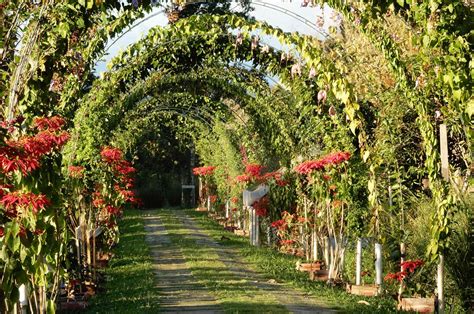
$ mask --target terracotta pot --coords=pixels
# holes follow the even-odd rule
[[[328,274],[329,274],[328,270],[315,270],[317,271],[313,271],[309,272],[309,274],[310,280],[317,281],[327,281],[328,279]]]

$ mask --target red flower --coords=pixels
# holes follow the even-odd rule
[[[0,203],[9,211],[16,214],[18,208],[31,208],[34,214],[43,209],[47,206],[50,205],[50,201],[46,197],[45,195],[41,194],[36,194],[29,192],[24,193],[16,191],[17,192],[12,192],[5,195],[1,198]]]
[[[120,214],[121,211],[120,208],[119,208],[109,205],[106,206],[106,211],[111,215],[116,215]]]
[[[403,271],[395,273],[390,273],[386,275],[384,279],[387,281],[396,280],[400,282],[407,276],[407,272]]]
[[[44,130],[48,129],[52,131],[56,131],[60,129],[64,126],[65,122],[65,121],[62,117],[58,116],[54,116],[49,118],[45,117],[38,117],[34,119],[34,126],[39,130]]]
[[[239,201],[240,200],[236,197],[232,197],[231,200],[232,203],[237,204]]]
[[[117,148],[109,147],[104,147],[100,153],[103,161],[110,164],[113,164],[121,161],[123,157],[123,154],[121,150]]]
[[[239,182],[246,183],[251,181],[251,177],[246,174],[243,174],[236,177],[237,182]]]
[[[4,173],[9,173],[14,171],[19,170],[25,175],[32,172],[40,167],[40,162],[38,157],[29,154],[21,149],[15,147],[9,146],[5,146],[0,148],[0,164],[2,169]]]
[[[92,202],[94,207],[99,208],[105,205],[105,201],[100,193],[101,192],[94,192],[93,195],[93,202]]]
[[[419,259],[417,260],[411,261],[413,260],[407,260],[402,263],[401,262],[401,267],[405,272],[405,270],[411,273],[413,273],[416,269],[424,264],[424,261],[423,261]]]
[[[209,176],[213,174],[216,168],[215,166],[202,166],[204,167],[199,167],[193,168],[193,172],[195,175],[202,176]]]
[[[115,164],[115,169],[119,174],[123,176],[127,176],[136,172],[136,168],[132,167],[130,163],[126,161],[122,161],[122,162],[116,165]]]
[[[264,166],[256,164],[247,164],[246,166],[245,173],[252,177],[259,177],[261,174],[262,169],[263,171]]]
[[[210,195],[209,198],[210,198],[210,202],[213,203],[217,202],[218,197],[216,196],[218,195]]]
[[[285,220],[281,219],[276,221],[275,221],[271,223],[271,226],[280,230],[281,231],[285,230],[287,226],[287,224]]]
[[[281,240],[280,243],[282,245],[291,245],[296,241],[292,240]]]
[[[82,166],[70,166],[68,167],[69,173],[69,175],[74,178],[82,178],[83,176],[83,172],[85,168]]]
[[[44,232],[44,230],[42,229],[36,229],[33,233],[36,235],[42,235]]]
[[[295,171],[301,174],[308,174],[315,170],[319,170],[323,169],[327,166],[333,165],[337,165],[347,160],[351,157],[349,152],[335,152],[322,157],[317,160],[312,160],[304,162],[294,168]]]
[[[269,198],[266,196],[261,198],[252,204],[252,205],[256,212],[256,215],[260,217],[263,217],[267,215],[267,211],[269,206]]]
[[[289,183],[288,181],[284,180],[277,180],[275,181],[277,185],[278,186],[283,187],[288,185]]]
[[[0,238],[4,237],[5,231],[3,226],[0,226]]]
[[[306,218],[304,217],[299,217],[297,218],[298,222],[303,223],[304,223],[306,222]]]

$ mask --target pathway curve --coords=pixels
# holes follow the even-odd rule
[[[171,241],[165,228],[157,216],[146,216],[144,220],[147,233],[146,240],[150,248],[151,254],[154,260],[154,271],[157,278],[157,286],[160,293],[160,312],[169,313],[180,313],[184,312],[191,313],[223,313],[217,302],[208,292],[193,276],[183,256],[179,247]]]
[[[301,291],[296,290],[290,286],[275,282],[266,278],[264,274],[258,272],[238,254],[231,248],[223,246],[218,243],[203,230],[192,217],[187,216],[185,212],[176,210],[174,213],[181,221],[184,226],[191,231],[189,235],[195,239],[195,241],[203,246],[212,247],[219,256],[221,260],[235,276],[246,279],[253,282],[259,289],[263,290],[272,295],[284,306],[292,313],[336,313],[336,311],[324,307],[317,300]]]

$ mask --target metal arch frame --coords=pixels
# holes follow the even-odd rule
[[[114,43],[135,27],[139,25],[145,21],[163,12],[163,10],[155,13],[136,24],[135,24],[125,32],[120,35],[114,42]],[[270,6],[274,6],[287,11],[281,13],[289,14],[290,11],[275,5],[269,4],[267,2],[260,0],[253,0],[252,3],[257,2],[261,2],[257,5],[263,5],[265,4]],[[158,43],[151,48],[156,48],[156,47],[180,41],[184,39],[174,39]],[[279,85],[280,86],[284,87],[281,82],[277,81],[270,76],[266,73],[260,70],[259,69],[259,73],[263,74],[266,78]],[[259,42],[267,45],[276,51],[281,51],[281,50],[272,45],[267,44],[264,40]],[[206,35],[204,34],[196,34],[186,37],[188,38],[197,38]],[[257,69],[254,67],[252,67],[244,63],[239,62],[235,62],[236,64],[240,64],[250,69]],[[378,93],[374,95],[375,99],[379,97],[377,96],[392,88],[389,87]],[[229,33],[223,33],[218,36],[221,37],[226,37],[230,36]],[[334,64],[336,62],[333,60],[327,59],[330,63]],[[312,23],[301,16],[299,16],[302,20]],[[359,74],[363,75],[362,71],[358,70]],[[96,65],[99,60],[95,61],[95,65]],[[148,50],[145,54],[149,54]],[[107,49],[111,48],[110,47],[106,48]],[[345,55],[349,57],[351,56]]]
[[[256,69],[244,63],[236,62],[232,65],[230,65],[234,68],[241,71],[249,71],[247,70],[248,69],[253,70],[257,70]],[[148,92],[147,91],[143,98],[137,101],[136,102],[138,107],[139,104],[152,99],[156,100],[159,98],[157,97],[152,95]],[[239,120],[245,125],[247,125],[247,124],[243,118],[234,110],[233,109],[226,106],[226,108],[230,111],[233,116]],[[247,96],[255,100],[255,96],[248,94],[247,95]],[[261,69],[257,69],[258,73],[261,74],[266,74],[260,70]],[[243,66],[247,68],[245,69],[234,65],[242,65]],[[198,107],[193,107],[191,108],[198,109],[202,109]],[[272,78],[265,75],[266,78],[272,79]],[[210,113],[207,109],[205,113]],[[282,84],[278,82],[274,81],[280,85]],[[280,98],[282,97],[278,98],[276,99],[282,99]],[[226,122],[224,121],[222,120],[222,122]],[[133,91],[133,86],[132,89]]]
[[[318,28],[317,25],[304,17],[292,11],[286,9],[280,6],[273,4],[260,0],[252,0],[251,3],[267,8],[277,11],[291,17],[313,29],[314,30],[325,38],[331,37],[330,34]],[[152,14],[144,18],[137,23],[135,23],[125,31],[123,32],[110,43],[104,50],[104,52],[101,57],[119,40],[129,32],[143,23],[165,12],[165,9],[163,9],[158,12]],[[158,7],[162,7],[160,4]]]
[[[150,50],[154,50],[153,49],[167,44],[179,42],[183,40],[184,39],[179,38],[179,39],[168,40],[163,42],[158,43],[152,47],[151,48]],[[259,42],[267,45],[276,51],[281,51],[283,50],[279,49],[272,45],[267,44],[264,40]],[[197,38],[203,36],[205,36],[205,34],[195,34],[187,37],[188,38]],[[221,37],[226,37],[230,36],[229,33],[222,33],[218,36]],[[327,59],[330,63],[335,64],[334,60]],[[100,58],[98,58],[94,65],[98,65],[96,64],[98,63]],[[264,74],[267,78],[271,78],[265,72]],[[147,54],[151,52],[147,51],[144,53]],[[282,86],[282,84],[278,82],[279,85]],[[362,71],[358,73],[362,74]],[[349,57],[351,56],[345,55]],[[272,81],[276,82],[275,80]]]

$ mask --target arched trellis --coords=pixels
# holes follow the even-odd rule
[[[311,66],[320,61],[315,62],[315,58],[319,57],[315,53],[314,46],[305,41],[300,37],[291,38],[291,36],[279,33],[278,30],[272,30],[271,28],[258,23],[251,25],[246,24],[244,21],[234,18],[233,23],[234,28],[239,28],[244,27],[246,32],[255,29],[257,25],[266,29],[270,33],[277,36],[283,36],[282,41],[296,46],[302,50],[300,54],[309,66]],[[355,116],[359,108],[355,101],[349,99],[354,96],[347,91],[351,86],[342,80],[335,84],[332,82],[329,92],[338,100],[345,104],[345,112],[348,116],[351,122],[350,127],[355,133],[361,123]],[[145,42],[144,45],[140,47],[133,47],[123,55],[118,58],[117,61],[124,56],[123,60],[114,63],[113,68],[114,70],[121,71],[129,65],[131,66],[137,66],[137,57],[142,52],[151,49],[160,48]],[[190,26],[191,24],[190,20],[180,22],[179,26],[186,28],[186,25]],[[131,74],[129,77],[130,79],[127,84],[134,85],[132,83],[135,79],[135,74]],[[283,74],[283,79],[291,85],[292,85],[290,77],[287,72],[286,78]],[[202,17],[196,17],[195,21],[207,19],[208,23],[212,19],[204,16]],[[332,74],[337,74],[337,66],[332,68]],[[212,21],[217,21],[220,19],[213,16]],[[215,39],[220,36],[215,31]],[[250,38],[246,44],[250,43]],[[274,62],[273,66],[278,66]],[[232,41],[236,41],[234,37]],[[199,31],[196,29],[195,33]],[[327,87],[323,85],[322,88]],[[146,64],[149,61],[145,61]],[[133,65],[132,62],[136,62]],[[289,70],[287,66],[287,71]],[[128,80],[127,78],[124,82]],[[363,133],[358,134],[363,135]]]
[[[284,69],[284,72],[280,72],[287,82],[291,82],[289,70],[290,65],[292,66],[302,66],[298,63],[295,65],[294,61],[280,61],[279,55],[271,54],[261,54],[258,50],[246,52],[249,54],[245,58],[255,58],[251,55],[255,53],[257,58],[261,58],[264,62],[265,66],[271,71],[275,71],[277,68]],[[156,62],[156,61],[151,60],[150,53],[146,53],[145,59],[150,58],[147,60],[141,61],[135,58],[134,61],[128,62],[125,57],[118,57],[115,63],[112,67],[116,72],[110,74],[106,74],[106,76],[110,76],[104,82],[111,79],[115,79],[128,70],[135,71],[130,68],[139,67],[139,62],[144,65]],[[346,103],[346,107],[350,107],[355,104],[349,101],[349,94],[344,87],[343,79],[338,79],[334,82],[332,82],[331,90],[328,90],[328,94],[335,90],[338,97],[343,99],[343,103]],[[152,43],[147,43],[146,40],[134,47],[132,47],[125,53],[131,56],[137,56],[138,51],[135,49],[140,46],[139,50],[156,51],[159,49],[153,50],[155,45]],[[286,35],[276,29],[270,28],[266,30],[280,36],[283,41],[287,41],[292,44],[298,38],[291,38],[291,35]],[[236,27],[244,26],[246,21],[235,17],[230,17],[231,25],[232,23]],[[125,83],[125,81],[134,81],[137,76],[137,74],[127,73],[122,83],[118,84],[124,86],[131,83]],[[360,122],[355,121],[355,110],[349,108],[348,111],[349,118],[353,118],[355,122],[352,123],[351,127],[355,132],[355,129]],[[213,36],[213,40],[219,39],[219,34],[211,34],[217,30],[220,34],[220,31],[215,28],[210,32],[208,31],[202,36],[208,38]],[[208,23],[212,19],[216,19],[216,17],[195,17],[196,22]],[[237,52],[241,54],[239,46],[233,52],[226,48],[225,54],[232,55]],[[149,36],[151,41],[157,40],[162,35],[154,34],[152,32]],[[233,47],[235,38],[231,36],[232,40],[225,40],[226,44]],[[261,26],[257,23],[253,23],[250,27],[253,28]],[[137,71],[138,77],[143,74],[143,70]],[[323,68],[323,66],[317,61],[318,68]],[[225,21],[225,17],[219,17],[218,19]],[[181,29],[186,29],[186,25],[181,25]],[[303,41],[304,46],[308,49],[307,43]],[[323,88],[327,88],[323,82],[321,82]],[[250,39],[247,39],[246,44],[250,44]],[[224,45],[222,40],[217,44]],[[199,32],[194,28],[193,33]],[[273,60],[269,59],[268,56],[272,56]],[[293,76],[295,76],[299,76],[299,72]],[[177,28],[172,31],[179,31]],[[211,47],[208,49],[216,49]],[[163,48],[166,50],[170,48]],[[301,67],[299,71],[301,74]]]
[[[224,97],[234,98],[241,105],[245,108],[250,99],[254,98],[260,94],[266,98],[271,97],[268,84],[262,80],[259,73],[254,71],[250,72],[241,68],[237,68],[229,66],[227,71],[223,72],[218,68],[207,67],[196,72],[188,72],[184,74],[160,73],[161,72],[152,73],[145,81],[138,83],[118,98],[120,99],[113,109],[99,120],[109,120],[109,127],[112,131],[123,119],[127,120],[123,114],[135,107],[143,101],[151,102],[154,97],[160,97],[160,95],[168,95],[170,88],[174,89],[173,93],[177,93],[185,91],[191,95],[198,93],[195,97],[199,97],[199,90],[205,91],[207,87],[220,91]],[[207,105],[199,108],[193,104],[197,109],[209,112],[219,110],[230,111],[235,118],[245,125],[245,122],[240,115],[233,109],[225,106],[220,109],[218,107],[211,108]],[[97,128],[99,121],[92,123],[91,133],[97,134],[98,130]],[[88,129],[81,125],[79,133],[84,134]],[[260,101],[259,106],[263,108],[269,105],[265,102]],[[254,87],[248,85],[252,81],[258,84]],[[84,111],[87,116],[91,113],[88,109]],[[100,142],[99,137],[91,143]],[[75,142],[80,141],[80,136],[75,138]],[[250,95],[247,90],[253,90]],[[76,144],[74,144],[75,150],[77,149]],[[196,90],[197,85],[201,86]],[[281,129],[282,125],[276,128]],[[271,107],[267,111],[272,111]],[[281,125],[285,124],[282,120]],[[187,106],[184,102],[182,105]]]
[[[362,23],[362,27],[364,27],[366,21],[373,21],[377,18],[373,17],[370,17],[370,16],[366,18],[368,19],[363,19],[364,23]],[[407,87],[405,86],[401,86],[403,87],[402,90],[405,91],[410,88],[413,88],[413,81],[412,81],[408,83],[410,83],[412,84]],[[417,97],[422,97],[425,95],[416,95],[414,96],[419,96],[414,98],[413,102],[415,103],[420,99]],[[384,42],[382,42],[380,46],[383,48],[386,48],[387,46],[388,45]],[[388,49],[386,50],[390,53],[396,52],[396,49]],[[442,215],[444,215],[441,211],[439,217],[443,219],[446,218]],[[459,93],[453,93],[453,98],[459,96]],[[467,94],[461,91],[461,98],[462,98]],[[429,133],[433,130],[428,130],[425,134],[422,135],[429,135]],[[449,76],[448,78],[446,81],[448,81],[444,84],[449,85]],[[374,12],[372,10],[368,10],[366,11],[370,13],[369,14]],[[424,115],[424,117],[429,116],[428,114],[422,112]],[[369,36],[373,36],[374,39],[375,37],[373,33],[371,35],[369,32]],[[416,108],[418,109],[423,109],[421,106],[419,107]],[[435,239],[434,243],[438,244],[436,239]],[[393,61],[393,59],[388,58],[386,58],[391,60],[389,61]],[[467,103],[463,102],[462,105],[464,105]],[[360,13],[361,12],[356,12],[356,14]],[[345,1],[343,4],[347,4]],[[451,35],[451,33],[448,33],[448,35]],[[403,81],[403,75],[401,75]],[[407,94],[411,95],[413,94],[409,93]],[[454,103],[455,106],[458,103]],[[396,68],[395,72],[398,71]],[[448,88],[447,91],[450,91]],[[443,224],[446,224],[444,221]],[[429,143],[433,143],[432,141]],[[461,114],[464,114],[464,110],[463,113]],[[370,30],[373,31],[373,30],[374,29]],[[436,31],[435,34],[437,34]],[[386,4],[385,2],[384,5]],[[392,47],[387,47],[390,48]]]

